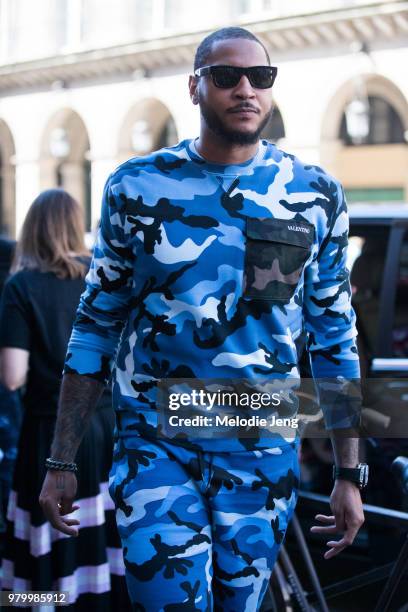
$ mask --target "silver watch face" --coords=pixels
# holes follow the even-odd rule
[[[369,468],[368,464],[359,463],[355,468],[347,468],[346,471],[353,473],[353,476],[347,477],[342,477],[353,482],[361,489],[367,486],[369,473]],[[333,469],[333,478],[335,479],[338,477],[336,473],[336,467],[334,464]]]
[[[358,466],[357,466],[360,470],[360,484],[361,488],[367,486],[368,480],[369,471],[369,467],[368,464],[358,464]]]

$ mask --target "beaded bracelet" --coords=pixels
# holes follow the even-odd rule
[[[64,462],[55,460],[51,458],[47,458],[45,462],[45,467],[48,469],[53,470],[64,471],[77,472],[77,464],[73,462]]]

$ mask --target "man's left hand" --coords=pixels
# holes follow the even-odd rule
[[[330,504],[333,515],[329,516],[328,515],[316,514],[315,519],[324,525],[311,526],[311,531],[315,533],[330,534],[343,533],[343,537],[339,540],[331,540],[326,543],[330,548],[324,555],[324,559],[329,559],[340,553],[343,549],[352,544],[357,533],[364,521],[364,515],[362,502],[360,492],[357,486],[351,482],[344,480],[336,480],[330,499]]]

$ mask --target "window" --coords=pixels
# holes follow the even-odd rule
[[[397,112],[389,102],[382,98],[373,96],[368,96],[369,116],[369,131],[367,136],[361,140],[358,144],[367,145],[376,145],[398,143],[405,143],[403,124]],[[347,130],[346,114],[343,113],[340,130],[340,138],[346,146],[357,145],[352,140]]]
[[[185,16],[185,12],[188,8],[184,0],[165,0],[164,5],[163,25],[165,29],[179,29],[180,22],[184,21]]]
[[[152,0],[119,0],[115,3],[110,0],[82,0],[81,29],[81,40],[86,47],[107,47],[112,45],[129,43],[136,39],[148,38],[152,31],[153,7]]]
[[[134,36],[138,39],[143,39],[148,38],[152,35],[154,9],[152,0],[138,0],[135,3],[134,13],[128,17],[130,23],[134,29]]]
[[[58,49],[67,45],[68,27],[68,0],[57,0],[55,5],[56,13],[56,43]]]
[[[408,229],[405,234],[401,249],[395,301],[394,326],[392,333],[392,346],[393,356],[399,358],[408,358]]]
[[[156,14],[155,27],[156,33],[160,34],[161,31],[168,32],[177,32],[203,29],[219,22],[220,14],[226,8],[221,6],[222,3],[216,3],[216,0],[207,0],[205,5],[199,5],[189,0],[156,0],[155,9]]]
[[[245,14],[251,12],[252,7],[252,3],[251,0],[236,0],[235,3],[235,9],[237,14]]]
[[[349,243],[349,257],[350,279],[352,294],[352,304],[357,316],[357,323],[360,359],[366,361],[375,353],[377,343],[379,316],[380,300],[384,267],[389,235],[389,229],[384,226],[375,227],[359,226],[355,227],[351,224]]]
[[[7,51],[8,61],[21,61],[50,56],[55,54],[57,49],[56,45],[57,41],[56,22],[56,14],[57,0],[42,0],[42,2],[32,2],[29,0],[14,0],[8,4],[8,46]]]

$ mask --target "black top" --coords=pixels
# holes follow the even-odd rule
[[[39,414],[56,415],[58,395],[66,351],[80,296],[85,288],[84,279],[60,279],[52,272],[43,273],[37,270],[22,270],[11,277],[5,284],[0,304],[0,347],[12,347],[24,349],[30,352],[28,377],[23,399],[26,409]],[[83,261],[89,266],[90,259],[84,257]]]

